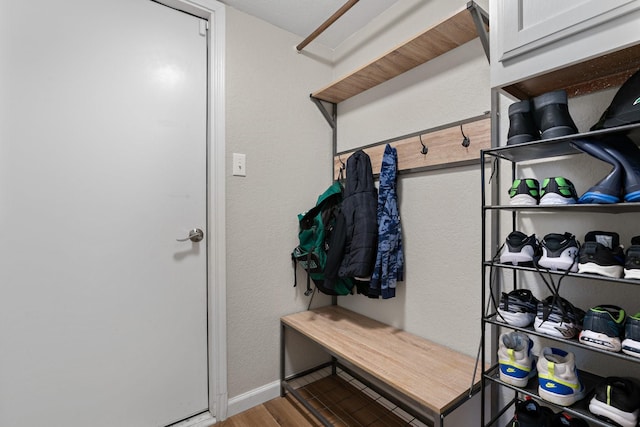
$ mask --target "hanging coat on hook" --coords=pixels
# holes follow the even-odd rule
[[[377,298],[381,295],[383,299],[395,297],[396,281],[403,281],[404,259],[402,240],[402,233],[397,202],[396,179],[397,173],[397,154],[396,149],[387,144],[383,157],[380,175],[377,211],[378,233],[378,241],[376,261],[370,284],[368,295],[372,298]]]
[[[347,159],[347,172],[342,209],[345,225],[346,235],[343,258],[339,270],[339,277],[366,280],[365,288],[368,287],[368,281],[372,273],[375,261],[377,244],[377,192],[374,183],[370,158],[364,151],[358,150]]]

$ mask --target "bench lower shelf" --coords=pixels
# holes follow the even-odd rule
[[[286,334],[289,329],[301,334],[322,347],[339,364],[383,396],[395,397],[413,414],[424,423],[443,425],[444,417],[457,408],[477,391],[481,382],[480,368],[474,377],[475,359],[433,342],[337,306],[329,306],[281,317],[281,394],[289,392],[304,404],[302,396],[296,396],[295,390],[287,384],[285,377]]]

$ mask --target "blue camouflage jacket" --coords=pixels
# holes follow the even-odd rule
[[[404,259],[400,218],[397,203],[396,178],[397,174],[397,154],[396,149],[387,144],[382,161],[379,183],[379,188],[377,210],[378,234],[378,243],[376,261],[370,284],[369,296],[376,298],[381,295],[383,299],[395,297],[396,282],[404,280]]]

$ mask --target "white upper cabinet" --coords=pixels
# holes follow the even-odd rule
[[[491,27],[491,87],[498,87],[551,70],[626,47],[640,42],[640,0],[492,0],[490,5]]]

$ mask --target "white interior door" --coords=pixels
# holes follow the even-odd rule
[[[60,0],[52,1],[0,1],[0,426],[163,426],[207,410],[206,239],[198,243],[175,241],[196,227],[206,231],[206,172],[207,42],[200,19],[147,0]]]

